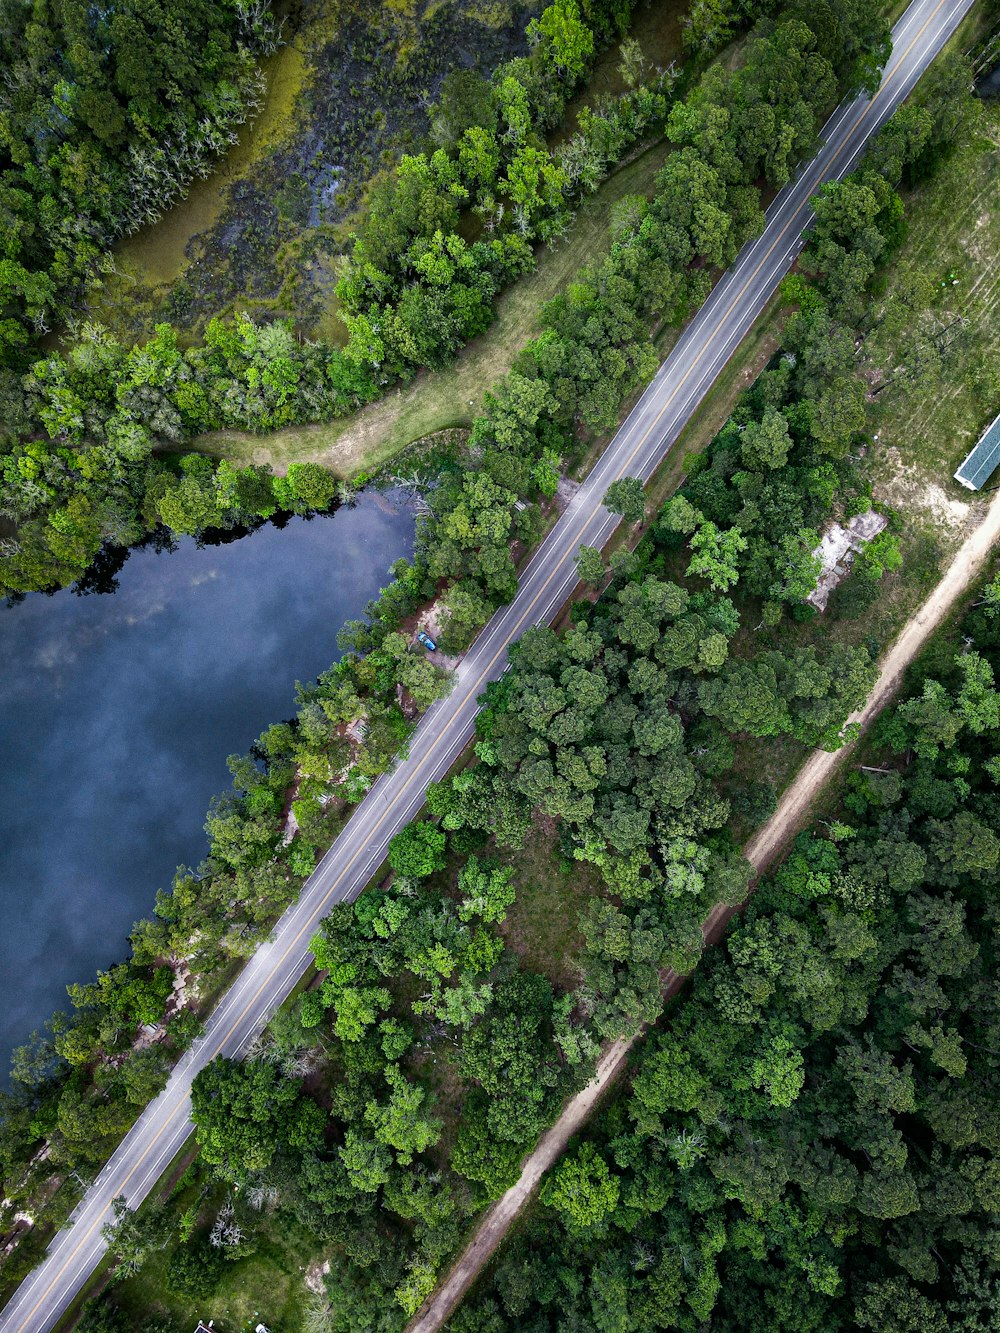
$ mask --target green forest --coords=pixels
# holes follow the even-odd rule
[[[609,1042],[634,1041],[628,1072],[560,1159],[446,1327],[458,1333],[641,1333],[656,1329],[981,1333],[997,1319],[996,946],[1000,754],[1000,579],[991,568],[908,671],[899,696],[864,737],[849,719],[870,697],[883,653],[940,577],[946,546],[882,498],[867,461],[895,401],[880,392],[910,369],[864,359],[898,328],[942,315],[942,279],[898,280],[896,265],[956,150],[995,151],[996,118],[971,91],[974,63],[949,47],[844,177],[819,188],[807,246],[775,299],[767,352],[678,471],[651,484],[620,476],[604,498],[623,525],[608,549],[578,548],[576,594],[557,626],[529,628],[509,647],[510,669],[483,693],[470,749],[398,835],[366,893],[330,913],[310,943],[311,969],[242,1060],[215,1059],[193,1080],[193,1142],[137,1212],[118,1199],[102,1230],[110,1259],[73,1316],[82,1333],[172,1333],[213,1308],[223,1333],[267,1316],[272,1333],[392,1333],[416,1315],[567,1100],[589,1085]],[[378,777],[394,768],[428,707],[447,698],[454,672],[412,643],[418,615],[433,606],[438,647],[455,663],[517,586],[526,559],[560,515],[560,484],[586,470],[719,275],[765,226],[764,208],[817,148],[820,127],[843,97],[875,90],[890,49],[888,13],[864,0],[697,0],[684,18],[684,61],[655,69],[632,36],[630,0],[563,0],[525,12],[524,55],[444,77],[425,142],[397,155],[365,190],[336,281],[343,341],[310,340],[288,319],[212,317],[199,338],[167,322],[134,346],[76,314],[116,242],[166,209],[260,103],[260,61],[280,44],[289,17],[252,4],[84,9],[37,1],[0,8],[6,91],[0,95],[0,591],[12,598],[99,579],[104,564],[152,532],[192,537],[327,511],[372,479],[298,461],[282,472],[208,457],[197,437],[226,428],[259,433],[342,417],[451,362],[495,320],[498,298],[571,230],[577,208],[632,153],[661,140],[667,148],[650,195],[625,195],[607,220],[609,250],[539,311],[540,329],[483,395],[459,444],[434,448],[412,556],[393,564],[390,584],[338,633],[338,661],[296,690],[295,709],[227,763],[234,783],[206,813],[207,855],[177,874],[130,936],[130,958],[69,989],[70,1005],[14,1054],[10,1090],[0,1089],[2,1203],[32,1223],[0,1257],[0,1296],[14,1289],[191,1042],[214,1002],[272,930]],[[857,746],[791,846],[759,881],[746,849],[808,756]],[[829,526],[873,511],[886,521],[820,615],[812,601]],[[621,92],[578,107],[598,60],[615,51]],[[723,942],[706,947],[705,920],[734,916]],[[179,975],[195,1003],[173,1002]]]
[[[290,500],[309,503],[255,467],[231,477],[179,452],[191,435],[225,426],[261,430],[348,413],[418,367],[438,366],[491,321],[495,292],[533,262],[531,243],[554,238],[571,217],[566,195],[595,188],[605,170],[667,113],[666,82],[641,83],[641,53],[622,49],[630,88],[602,114],[585,117],[560,165],[543,141],[587,67],[596,45],[624,32],[628,7],[595,7],[589,28],[574,0],[564,0],[531,22],[532,53],[500,67],[489,81],[470,77],[446,80],[439,118],[453,129],[451,145],[403,158],[394,174],[374,190],[339,287],[351,335],[345,348],[298,340],[287,321],[259,326],[247,317],[210,323],[204,341],[187,349],[168,325],[139,347],[126,348],[100,327],[87,327],[72,348],[3,372],[0,398],[8,450],[2,455],[4,510],[12,529],[0,554],[0,581],[8,593],[51,587],[79,578],[106,542],[127,546],[158,522],[181,534],[259,519]],[[866,5],[837,4],[820,34],[791,12],[752,42],[745,65],[732,74],[719,65],[670,111],[667,130],[676,147],[657,182],[655,199],[622,216],[622,240],[606,262],[553,303],[545,316],[546,334],[528,347],[501,394],[486,400],[490,422],[472,435],[506,457],[480,469],[496,486],[494,508],[508,508],[508,494],[533,499],[550,493],[558,460],[570,449],[577,424],[606,429],[617,417],[620,401],[652,374],[656,358],[647,333],[649,316],[680,322],[705,296],[710,266],[727,263],[763,223],[755,182],[782,186],[839,92],[869,83],[885,54],[885,22]],[[469,246],[458,227],[471,214],[484,218],[482,238]],[[499,569],[484,591],[502,593],[506,581]],[[720,142],[708,127],[721,117],[728,127]]]
[[[0,365],[17,370],[31,363],[39,338],[68,316],[88,274],[102,263],[112,242],[165,209],[204,160],[220,152],[230,129],[243,121],[254,107],[255,58],[276,41],[276,23],[268,7],[237,4],[129,3],[104,11],[83,4],[6,4],[0,16],[0,52],[7,82],[0,136],[0,202],[4,244],[0,283]]]
[[[995,1318],[997,1181],[997,907],[994,895],[1000,851],[996,786],[1000,696],[995,685],[1000,618],[995,581],[982,601],[923,657],[910,675],[905,699],[876,725],[863,765],[853,765],[838,808],[798,838],[786,862],[761,886],[724,945],[705,956],[688,995],[672,1003],[624,1090],[549,1177],[533,1217],[504,1254],[485,1289],[452,1323],[456,1330],[640,1329],[827,1330],[858,1328],[903,1332],[988,1329]]]
[[[979,1329],[990,1316],[995,1277],[989,1227],[995,1211],[992,884],[1000,859],[994,796],[1000,701],[993,674],[1000,628],[1000,581],[994,579],[910,672],[903,701],[879,722],[832,811],[800,837],[721,947],[702,958],[692,987],[662,1015],[660,968],[693,968],[706,906],[744,898],[750,869],[723,833],[724,801],[695,766],[709,747],[658,744],[624,688],[607,714],[631,713],[633,757],[651,752],[661,790],[656,861],[641,878],[616,864],[613,900],[595,890],[581,916],[580,985],[568,993],[518,963],[503,934],[521,891],[502,855],[484,855],[476,824],[492,820],[499,849],[523,841],[535,796],[515,795],[526,769],[503,740],[522,726],[517,707],[543,687],[542,665],[557,666],[559,639],[526,638],[508,688],[512,703],[485,710],[477,765],[514,776],[504,811],[474,817],[474,788],[461,776],[429,794],[434,821],[415,821],[390,847],[391,884],[332,915],[312,944],[320,979],[284,1011],[246,1062],[215,1061],[195,1082],[194,1113],[200,1156],[163,1201],[109,1225],[127,1303],[95,1305],[84,1326],[116,1329],[134,1300],[203,1300],[299,1233],[335,1256],[322,1297],[310,1298],[307,1318],[326,1329],[399,1328],[426,1295],[470,1217],[512,1183],[522,1154],[566,1095],[589,1078],[600,1042],[657,1021],[627,1086],[548,1178],[532,1217],[504,1251],[489,1282],[454,1319],[456,1329],[555,1328],[799,1328]],[[569,671],[597,676],[621,641],[622,611],[614,609],[564,636]],[[582,853],[572,818],[564,816],[564,856]],[[638,654],[628,673],[637,683],[650,659]],[[649,577],[625,587],[665,587]]]
[[[24,245],[12,228],[5,297],[9,349],[0,382],[4,511],[14,528],[0,557],[0,586],[9,593],[49,587],[78,579],[107,541],[126,546],[160,522],[179,534],[253,521],[302,499],[257,469],[229,484],[179,455],[178,445],[200,433],[229,425],[261,431],[346,414],[420,366],[437,366],[490,323],[495,292],[534,263],[531,243],[554,238],[570,219],[566,194],[595,188],[605,170],[666,114],[661,77],[639,84],[642,60],[630,76],[633,87],[604,113],[587,118],[574,142],[573,164],[563,168],[545,146],[544,133],[557,123],[596,48],[624,32],[629,6],[595,6],[588,27],[574,0],[552,6],[527,26],[533,53],[500,66],[489,81],[472,72],[448,78],[433,115],[443,146],[403,156],[397,169],[374,187],[338,290],[350,333],[346,348],[298,340],[289,320],[259,325],[246,316],[210,321],[202,343],[182,347],[178,330],[162,324],[144,344],[126,348],[101,326],[86,324],[71,346],[38,359],[37,338],[65,308],[66,292],[78,294],[86,266],[101,264],[100,246],[62,263],[58,245],[35,256],[26,243],[53,213],[80,245],[94,232],[104,247],[127,227],[122,213],[99,228],[44,193],[32,170],[33,194],[16,164],[30,150],[16,137],[17,120],[8,116],[5,196],[26,215]],[[120,133],[97,146],[83,109],[105,105],[119,87],[130,90],[126,67],[134,52],[131,26],[123,18],[108,29],[109,58],[123,45],[115,72],[94,69],[95,89],[38,71],[24,58],[28,122],[37,106],[54,120],[52,163],[76,159],[75,133],[108,173],[108,205],[123,210],[134,180],[144,181],[119,108]],[[159,85],[145,69],[152,93],[181,101],[189,118],[198,108],[169,59]],[[189,69],[194,88],[237,98],[220,60]],[[142,120],[142,100],[131,98],[128,111],[161,156],[167,125]],[[165,169],[180,182],[194,171],[198,158],[187,142]],[[469,245],[457,228],[473,215],[483,219],[482,238]],[[233,34],[233,62],[252,65],[251,49]],[[78,90],[79,124],[62,107]],[[228,14],[237,30],[250,10]],[[265,10],[256,26],[274,27]],[[183,10],[171,22],[184,27]]]

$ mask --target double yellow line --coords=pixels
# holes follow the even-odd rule
[[[787,233],[799,209],[795,210],[717,322],[705,345],[669,394],[653,422],[625,460],[620,470],[623,476],[657,429],[672,403],[709,351],[716,336]],[[301,927],[221,1039],[215,1041],[211,1059],[218,1055],[260,997],[278,970],[307,933],[313,929],[316,913],[324,910],[339,886],[354,867],[356,857],[352,857],[335,879],[317,906],[311,909],[309,921]],[[467,697],[478,691],[573,552],[571,547],[558,560],[497,651],[468,688]],[[843,136],[846,141],[871,112],[894,76],[940,10],[949,0],[939,1],[896,61],[886,72],[880,87]],[[89,1226],[16,1329],[16,1333],[25,1333],[31,1320],[101,1223],[109,1207],[105,1206]],[[189,1094],[184,1091],[164,1122],[122,1181],[116,1193],[122,1193],[163,1136],[172,1126],[173,1119]],[[399,802],[447,735],[447,727],[431,743],[405,780],[395,798]],[[366,846],[370,847],[372,838],[393,813],[393,807],[387,807],[372,826]],[[369,859],[361,873],[367,873],[382,857],[384,851],[380,847]],[[580,530],[585,529],[602,508],[599,503],[588,515]],[[832,162],[836,161],[846,146],[846,142],[835,152]],[[362,816],[363,806],[355,814],[356,819]]]

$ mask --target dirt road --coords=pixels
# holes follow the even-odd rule
[[[908,622],[881,662],[878,677],[866,704],[848,719],[865,730],[894,694],[906,669],[945,619],[950,609],[982,571],[992,549],[1000,539],[1000,494],[999,490],[994,496],[982,520],[958,550],[931,594]],[[748,844],[745,853],[758,872],[769,863],[806,820],[816,795],[853,747],[847,746],[836,752],[815,752],[802,767],[780,801],[773,815]]]
[[[518,1181],[487,1210],[469,1244],[408,1326],[407,1333],[437,1333],[489,1261],[518,1215],[533,1195],[544,1176],[592,1114],[604,1093],[627,1068],[629,1052],[641,1035],[613,1043],[602,1054],[594,1080],[568,1101],[562,1112],[526,1160]],[[945,619],[950,609],[979,575],[1000,535],[1000,495],[998,491],[979,525],[959,548],[933,592],[909,621],[882,660],[875,685],[865,706],[849,718],[864,730],[889,701],[900,684],[903,673]],[[854,746],[850,744],[835,752],[816,751],[801,768],[772,815],[744,851],[758,876],[808,821],[815,799]],[[707,945],[717,943],[737,909],[717,906],[702,925]],[[664,978],[665,999],[674,996],[687,978],[670,971]]]

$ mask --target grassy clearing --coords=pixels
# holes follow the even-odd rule
[[[536,812],[534,822],[523,847],[506,858],[514,866],[518,895],[501,930],[508,944],[521,958],[525,968],[545,976],[555,985],[570,991],[579,984],[581,977],[577,959],[583,942],[577,924],[580,911],[599,890],[600,878],[595,868],[587,863],[565,861],[559,854],[557,829],[554,822]]]
[[[308,1265],[316,1259],[316,1238],[285,1214],[278,1220],[264,1214],[258,1232],[256,1253],[225,1265],[221,1279],[208,1301],[174,1295],[165,1287],[165,1274],[174,1246],[153,1256],[138,1274],[122,1283],[116,1290],[116,1301],[137,1326],[152,1314],[165,1317],[178,1329],[194,1326],[198,1319],[212,1318],[225,1333],[245,1333],[260,1323],[284,1333],[300,1328],[306,1296],[305,1277]],[[206,1203],[205,1215],[214,1215],[225,1191]],[[191,1200],[182,1199],[183,1207],[194,1201],[194,1191]]]
[[[981,506],[951,475],[1000,406],[1000,213],[995,204],[1000,167],[1000,104],[986,103],[979,136],[958,148],[930,183],[912,192],[906,204],[912,227],[875,318],[889,316],[865,342],[866,368],[876,384],[897,374],[891,386],[878,396],[875,418],[880,443],[868,462],[878,495],[935,538],[945,554],[954,550],[978,519]],[[933,304],[917,321],[893,319],[907,290],[927,283],[935,294]]]

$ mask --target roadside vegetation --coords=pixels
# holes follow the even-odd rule
[[[317,983],[284,1010],[245,1065],[216,1062],[195,1085],[200,1157],[170,1201],[121,1218],[111,1235],[128,1281],[86,1318],[95,1330],[158,1308],[169,1322],[228,1289],[232,1319],[252,1315],[230,1273],[289,1272],[305,1233],[336,1258],[328,1278],[315,1281],[317,1327],[398,1328],[419,1306],[477,1210],[503,1190],[560,1101],[589,1078],[600,1043],[658,1017],[660,967],[694,968],[707,909],[743,898],[750,873],[739,842],[773,807],[774,788],[730,780],[755,742],[837,746],[844,717],[866,696],[876,643],[820,634],[804,599],[817,572],[811,553],[821,524],[872,499],[853,453],[870,430],[865,391],[855,372],[854,332],[904,234],[897,185],[928,175],[973,114],[961,65],[945,64],[919,101],[896,118],[861,171],[817,200],[818,234],[785,299],[796,307],[778,354],[634,552],[580,552],[580,576],[602,595],[574,604],[569,632],[532,631],[514,650],[515,669],[490,694],[479,720],[475,764],[430,790],[427,815],[392,842],[389,881],[329,918],[315,944]],[[94,1168],[167,1072],[170,1044],[132,1051],[137,1025],[160,1021],[176,976],[189,970],[190,998],[210,995],[293,895],[348,808],[403,743],[412,718],[447,684],[442,673],[408,650],[404,630],[419,607],[442,592],[443,647],[458,653],[514,584],[513,536],[531,546],[564,461],[581,451],[583,430],[611,429],[624,399],[657,364],[648,329],[681,318],[705,296],[710,268],[725,264],[762,219],[754,181],[783,182],[837,94],[869,78],[883,26],[866,8],[827,7],[821,26],[814,5],[762,31],[736,72],[716,67],[669,115],[672,152],[651,201],[636,197],[616,213],[611,253],[545,309],[542,331],[485,399],[464,465],[444,473],[410,562],[364,620],[345,629],[346,659],[302,693],[296,720],[270,728],[249,756],[232,760],[236,792],[210,813],[211,856],[195,875],[185,870],[134,939],[134,961],[76,994],[77,1015],[19,1056],[17,1094],[5,1101],[4,1173],[35,1206],[39,1178]],[[281,479],[192,457],[160,484],[158,502],[197,532],[201,516],[263,511],[285,487],[294,504],[319,507],[330,475],[304,464]],[[899,564],[900,544],[893,533],[862,559],[843,590],[841,618],[863,617]],[[593,1194],[597,1227],[619,1206],[610,1169],[594,1148],[547,1198],[553,1208]],[[522,875],[534,863],[564,919],[549,937]],[[632,523],[645,518],[643,489],[625,479],[608,499]],[[393,277],[379,323],[427,289]],[[179,1048],[196,1025],[184,1003],[168,1039]],[[374,268],[363,252],[357,280],[370,307]],[[691,1310],[703,1309],[713,1283],[693,1276]],[[691,1245],[701,1274],[712,1249],[697,1226]],[[14,1279],[33,1256],[22,1243],[2,1275]],[[810,1027],[802,1017],[786,1051],[805,1052]],[[968,689],[994,699],[983,671]],[[524,841],[541,811],[545,837]],[[239,344],[219,325],[223,356]]]
[[[628,88],[616,102],[577,117],[578,129],[553,155],[539,135],[557,121],[600,40],[621,29],[628,12],[595,10],[590,28],[570,0],[531,21],[532,56],[502,65],[488,82],[474,75],[446,82],[438,112],[449,133],[448,146],[403,158],[395,173],[374,192],[339,286],[352,336],[344,349],[297,341],[286,323],[258,326],[246,317],[210,323],[203,345],[184,350],[168,325],[144,346],[127,350],[101,329],[91,329],[69,355],[54,354],[6,383],[11,452],[4,456],[4,510],[13,527],[0,554],[0,579],[13,592],[68,582],[81,574],[107,539],[126,545],[158,520],[181,532],[263,515],[279,503],[262,469],[241,470],[241,504],[226,506],[215,479],[203,470],[198,478],[155,458],[154,445],[227,424],[266,428],[350,411],[417,367],[443,365],[465,340],[489,326],[498,289],[534,263],[530,242],[559,235],[570,222],[566,196],[596,189],[611,165],[666,115],[671,77],[642,82],[644,58],[632,42],[621,49]],[[512,496],[551,495],[560,456],[571,446],[577,425],[609,427],[624,396],[651,374],[656,357],[646,332],[650,316],[679,323],[706,295],[710,268],[726,262],[763,221],[754,181],[782,184],[839,90],[871,78],[885,49],[880,17],[851,12],[836,21],[820,52],[811,30],[794,19],[753,43],[744,69],[706,81],[684,116],[678,101],[667,128],[676,147],[656,181],[655,206],[638,197],[616,217],[620,247],[547,307],[542,334],[524,349],[511,376],[510,426],[535,456],[492,469],[499,509]],[[721,157],[697,124],[715,104],[733,121]],[[778,154],[747,136],[757,119],[774,131],[779,123],[790,127]],[[481,237],[469,243],[461,232],[463,208],[483,225]],[[572,354],[586,324],[594,355],[581,361]],[[787,53],[780,93],[772,68]]]
[[[805,538],[798,554],[754,540],[755,525],[710,507],[738,489],[710,482],[733,468],[772,526],[775,497],[808,507],[781,525],[799,536],[838,505],[860,501],[848,448],[864,427],[864,402],[850,386],[854,341],[833,318],[825,292],[830,267],[863,238],[871,253],[866,286],[893,251],[885,219],[900,218],[883,164],[908,113],[890,129],[860,173],[824,194],[820,206],[850,225],[822,223],[794,293],[798,304],[781,351],[635,551],[622,547],[610,572],[597,552],[581,551],[581,576],[602,589],[599,600],[576,602],[566,635],[534,630],[517,645],[512,672],[491,689],[477,728],[476,762],[428,793],[428,815],[394,840],[388,861],[393,878],[330,917],[315,943],[317,982],[284,1011],[251,1060],[239,1066],[218,1062],[198,1080],[194,1110],[201,1151],[198,1225],[179,1244],[176,1229],[155,1206],[112,1231],[116,1251],[153,1256],[165,1310],[184,1309],[183,1268],[211,1265],[213,1249],[254,1270],[258,1223],[245,1202],[252,1194],[313,1231],[332,1266],[313,1303],[328,1328],[399,1327],[421,1302],[475,1213],[512,1183],[523,1155],[568,1093],[588,1080],[601,1043],[655,1020],[662,1006],[660,968],[694,969],[702,947],[701,922],[713,905],[739,903],[750,879],[739,838],[773,809],[775,790],[729,782],[736,757],[754,738],[784,735],[797,747],[840,744],[842,719],[866,697],[872,670],[869,648],[801,638],[811,565]],[[859,597],[895,564],[890,541],[849,579]],[[614,486],[608,500],[634,522],[645,514],[642,488],[627,481]],[[528,874],[546,880],[552,917],[578,919],[577,933],[539,920]],[[935,117],[928,110],[906,142],[931,170]],[[130,1314],[151,1290],[142,1276],[121,1289],[120,1307]],[[533,971],[527,937],[538,956],[547,939],[565,961]],[[953,103],[946,65],[923,107]],[[773,641],[740,632],[764,609]]]
[[[628,196],[651,196],[669,147],[662,137],[614,171],[595,193],[582,200],[565,235],[538,253],[536,266],[498,296],[495,321],[486,331],[471,341],[449,365],[422,374],[341,419],[285,428],[264,434],[241,430],[226,430],[193,437],[191,447],[214,457],[224,457],[237,464],[264,463],[280,473],[295,461],[319,462],[343,480],[383,466],[406,469],[407,461],[393,462],[408,447],[444,429],[472,426],[484,384],[493,384],[510,370],[517,355],[541,330],[542,310],[589,266],[603,261],[614,242],[608,224],[615,207]]]
[[[197,1031],[197,1017],[302,882],[346,811],[399,750],[417,712],[447,684],[444,674],[409,649],[397,631],[413,602],[415,582],[430,577],[425,565],[388,590],[365,621],[344,631],[348,659],[302,693],[300,717],[265,734],[251,756],[233,760],[239,788],[209,812],[209,858],[193,872],[182,867],[170,895],[160,895],[158,920],[136,927],[132,961],[73,991],[75,1015],[56,1018],[49,1032],[17,1056],[18,1082],[36,1089],[28,1103],[4,1096],[5,1123],[20,1125],[5,1158],[5,1207],[31,1200],[31,1234],[26,1244],[19,1221],[4,1267],[4,1281],[14,1281],[30,1262],[48,1227],[64,1218],[86,1173],[99,1163],[164,1078],[173,1057]],[[127,507],[137,499],[132,484],[149,478],[145,463],[129,470],[130,450],[142,458],[146,442],[120,403],[145,401],[170,418],[164,382],[187,365],[174,334],[163,329],[143,348],[123,349],[97,335],[68,359],[35,364],[39,376],[52,375],[48,402],[63,424],[53,426],[51,443],[23,442],[5,460],[8,504],[21,507],[21,529],[5,542],[5,553],[25,571],[24,515],[69,485],[66,513],[40,523],[47,552],[20,586],[51,583],[53,557],[65,574],[85,567],[101,535],[81,483],[97,479],[97,491],[113,476],[114,495],[104,494],[119,542],[131,540]],[[327,472],[305,464],[276,479],[261,469],[235,469],[224,463],[214,473],[204,460],[193,455],[154,475],[147,522],[162,521],[162,501],[177,532],[261,519],[279,506],[303,512],[329,504],[335,483]],[[197,354],[203,367],[223,380],[234,363],[261,401],[282,397],[280,347],[294,344],[282,326],[259,329],[245,320],[230,327],[220,324]],[[467,641],[485,600],[458,596],[442,636],[443,644]],[[511,533],[527,541],[537,529],[538,510],[530,506]],[[88,438],[96,420],[112,424],[111,438],[102,448]],[[71,363],[77,376],[73,394],[56,383]],[[499,571],[509,588],[510,553],[505,548]],[[78,452],[56,441],[79,434]],[[38,1138],[61,1140],[33,1154]],[[187,382],[197,401],[200,386]]]

